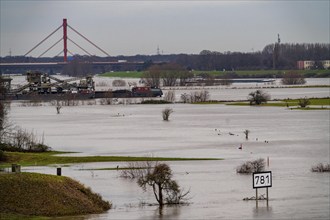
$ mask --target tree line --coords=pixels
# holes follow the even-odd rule
[[[276,69],[297,69],[297,61],[302,60],[312,60],[317,61],[330,59],[330,44],[322,44],[318,43],[314,44],[290,44],[270,44],[264,47],[262,51],[248,53],[238,52],[225,52],[223,53],[214,51],[204,50],[197,55],[179,55],[176,61],[177,63],[192,69],[199,70],[239,70],[273,69],[275,63]],[[276,59],[274,59],[274,52],[275,46],[277,46],[278,54],[276,54]]]
[[[77,61],[85,63],[98,61],[99,62],[115,62],[119,60],[124,60],[128,62],[144,62],[143,68],[139,70],[145,70],[156,63],[176,63],[188,69],[207,71],[214,70],[245,70],[268,69],[273,69],[274,67],[279,70],[284,69],[297,69],[297,61],[302,60],[311,60],[315,61],[326,60],[330,60],[330,44],[322,43],[273,43],[265,46],[262,51],[250,52],[221,52],[205,50],[202,51],[198,54],[179,54],[157,55],[145,55],[123,56],[104,57],[92,56],[84,56],[76,55],[72,62],[77,62]],[[64,57],[48,57],[40,58],[17,56],[8,56],[6,57],[0,57],[0,61],[3,63],[20,62],[62,62]],[[74,70],[78,68],[74,65],[72,65]]]

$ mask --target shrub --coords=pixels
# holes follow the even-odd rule
[[[281,82],[283,83],[281,84],[288,85],[294,85],[305,84],[306,82],[306,81],[303,76],[303,75],[297,72],[292,71],[284,74],[283,73],[283,77]]]
[[[113,103],[113,99],[111,98],[103,98],[99,100],[101,106],[102,105],[112,105]]]
[[[182,94],[181,95],[181,101],[184,103],[188,103],[190,101],[190,97],[189,94],[185,93],[184,93]]]
[[[166,94],[165,92],[164,101],[171,103],[175,102],[175,92],[173,91],[168,91]]]
[[[206,102],[209,98],[210,96],[208,91],[204,90],[203,90],[199,92],[195,92],[191,94],[191,103],[198,102]]]
[[[303,108],[307,107],[310,103],[309,99],[306,97],[302,99],[299,99],[298,101],[298,105],[302,108]]]
[[[170,114],[174,112],[173,111],[171,108],[167,108],[163,110],[162,113],[163,119],[164,121],[168,121],[169,119]]]
[[[200,91],[192,92],[189,94],[185,94],[187,93],[181,94],[181,99],[183,103],[190,103],[205,102],[209,100],[210,96],[209,92],[205,90]]]
[[[169,104],[170,102],[163,100],[144,100],[140,103],[143,104]]]
[[[255,172],[259,172],[264,171],[265,165],[265,160],[261,158],[258,159],[253,161],[248,161],[244,163],[240,166],[236,168],[236,172],[238,173],[249,174]]]
[[[249,135],[250,131],[246,129],[246,131],[245,129],[243,133],[245,134],[246,141],[247,140]]]
[[[28,152],[44,152],[49,151],[52,149],[43,143],[43,140],[38,140],[36,136],[33,132],[29,132],[20,128],[17,128],[14,133],[13,133],[11,138],[10,143],[8,143],[5,150],[7,151]]]
[[[311,171],[314,172],[330,172],[330,164],[324,164],[320,163],[316,165],[311,168]]]
[[[266,103],[270,98],[270,97],[267,93],[262,91],[263,90],[257,90],[254,92],[249,93],[249,95],[248,100],[250,101],[250,105],[259,105],[263,103]]]

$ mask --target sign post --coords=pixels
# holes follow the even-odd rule
[[[268,193],[268,187],[272,187],[272,175],[271,171],[267,171],[263,172],[257,172],[253,173],[253,188],[256,189],[256,206],[258,209],[258,188],[266,188],[266,192],[267,206],[268,207],[269,198]]]

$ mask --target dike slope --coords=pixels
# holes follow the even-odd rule
[[[111,203],[102,200],[101,196],[92,192],[90,188],[87,188],[78,182],[70,178],[61,176],[50,175],[34,173],[0,173],[0,215],[11,214],[23,215],[44,216],[61,216],[100,213],[105,211],[111,208]]]

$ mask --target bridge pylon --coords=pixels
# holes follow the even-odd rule
[[[77,34],[85,40],[96,48],[103,53],[108,56],[110,56],[109,54],[92,42],[87,38],[69,25],[68,25],[66,17],[65,19],[64,17],[62,25],[60,26],[54,31],[50,34],[44,39],[40,42],[34,47],[25,54],[24,56],[26,56],[29,54],[36,48],[44,42],[55,33],[60,29],[63,28],[63,37],[54,44],[38,57],[38,58],[42,56],[56,45],[61,41],[63,40],[63,51],[61,51],[57,56],[58,56],[63,52],[64,56],[64,61],[66,64],[67,60],[67,55],[68,51],[71,55],[73,55],[68,49],[67,40],[68,40],[74,44],[76,46],[82,50],[89,55],[92,56],[91,53],[90,53],[76,43],[71,39],[68,36],[67,32],[68,28],[75,32]]]

